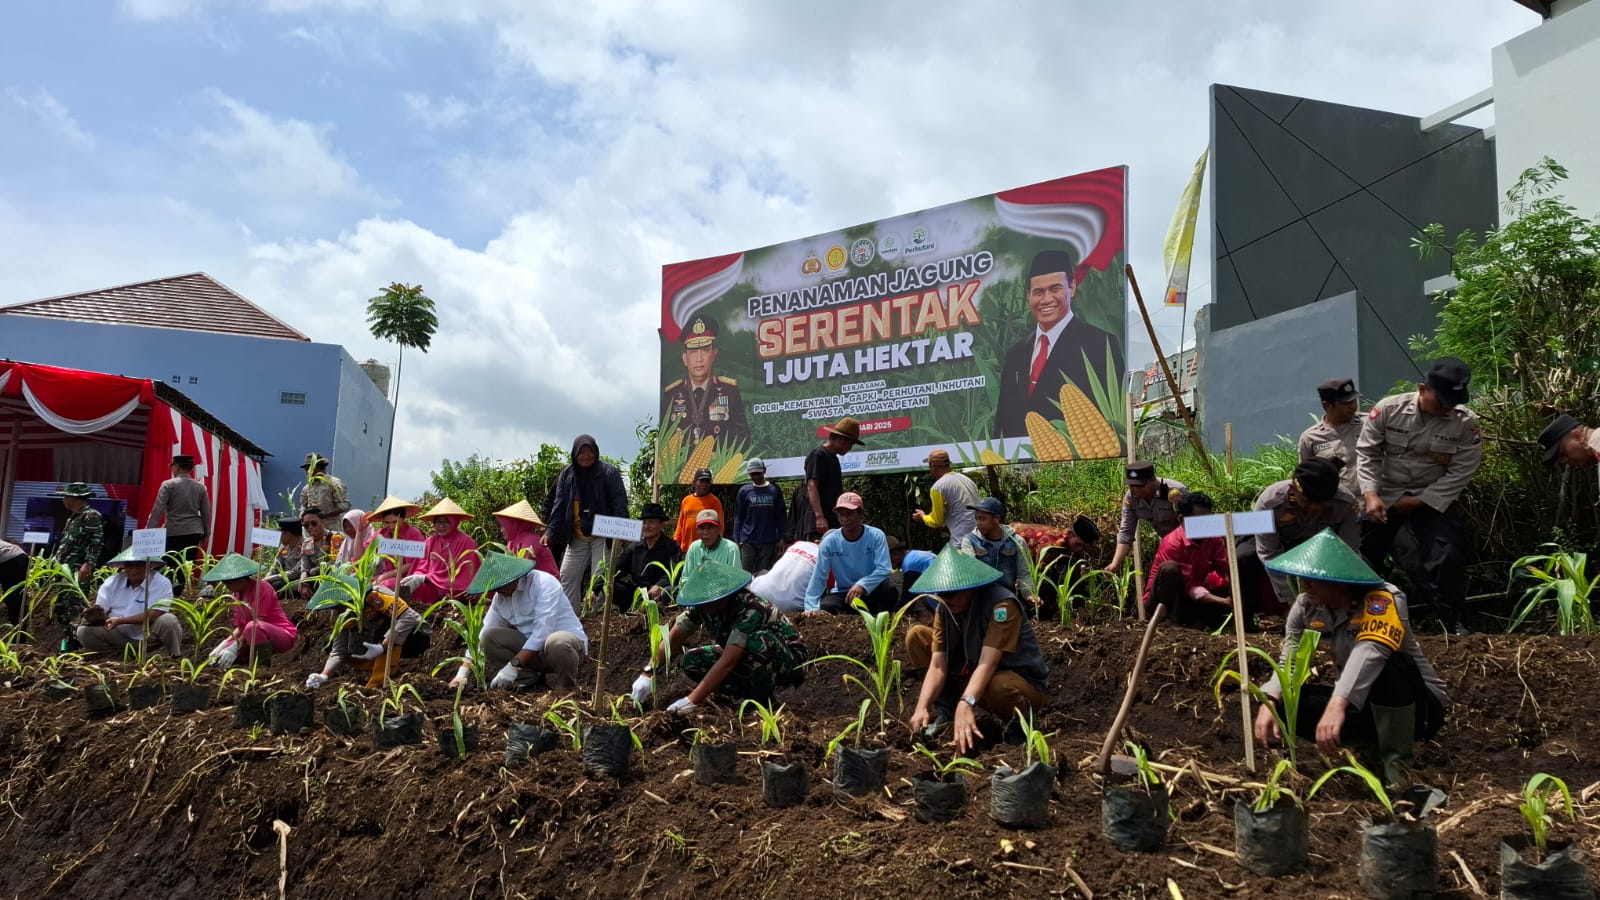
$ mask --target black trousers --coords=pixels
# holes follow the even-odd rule
[[[871,613],[892,612],[899,608],[901,592],[896,590],[887,579],[862,597]],[[858,611],[845,599],[846,591],[835,591],[823,595],[820,600],[820,610],[836,615],[847,614],[854,614]]]
[[[1454,512],[1440,512],[1428,506],[1423,506],[1403,520],[1392,520],[1381,525],[1368,520],[1362,523],[1361,554],[1374,569],[1382,572],[1384,558],[1391,555],[1413,584],[1418,596],[1409,599],[1427,604],[1435,617],[1448,628],[1459,624],[1464,590],[1463,569],[1467,560],[1466,529]],[[1412,601],[1411,610],[1415,610],[1418,604]]]
[[[1203,628],[1210,630],[1221,626],[1233,610],[1231,606],[1195,601],[1189,597],[1187,584],[1180,564],[1168,560],[1157,568],[1151,595],[1146,602],[1147,614],[1153,612],[1156,604],[1167,606],[1167,619],[1176,624]],[[1255,624],[1256,612],[1256,601],[1249,591],[1241,592],[1241,603],[1247,631],[1258,631],[1260,627]]]
[[[11,624],[15,625],[20,623],[24,599],[21,585],[25,582],[29,566],[29,557],[22,555],[0,563],[0,595],[5,595],[4,605],[6,614]]]
[[[775,562],[777,545],[773,543],[760,544],[752,543],[739,544],[742,568],[754,576],[770,569]]]
[[[206,535],[202,533],[175,535],[169,534],[166,541],[166,555],[178,554],[184,563],[193,563],[197,555],[194,551],[205,541]],[[170,577],[175,592],[182,596],[187,585],[187,565],[177,565],[172,567]]]
[[[1373,705],[1393,707],[1415,706],[1416,739],[1423,740],[1433,737],[1444,724],[1445,712],[1443,705],[1427,686],[1410,657],[1397,653],[1390,656],[1361,709],[1347,712],[1341,732],[1341,744],[1348,746],[1353,742],[1369,742],[1377,739],[1372,710]],[[1297,735],[1307,740],[1315,741],[1317,725],[1333,696],[1333,686],[1307,683],[1303,688],[1294,729]],[[1275,704],[1282,714],[1281,700]]]

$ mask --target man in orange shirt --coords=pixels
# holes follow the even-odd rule
[[[712,472],[705,467],[696,472],[693,484],[693,493],[683,498],[674,537],[683,552],[687,553],[689,547],[697,541],[696,523],[698,514],[703,510],[713,510],[717,512],[719,522],[725,520],[723,508],[719,499],[711,493],[712,481]]]

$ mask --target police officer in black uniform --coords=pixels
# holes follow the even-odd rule
[[[697,314],[684,330],[680,339],[683,345],[682,359],[686,370],[686,377],[673,382],[664,389],[663,421],[676,423],[685,432],[684,443],[694,443],[707,436],[715,436],[718,447],[749,439],[750,429],[736,380],[711,373],[717,354],[718,327],[715,320]]]

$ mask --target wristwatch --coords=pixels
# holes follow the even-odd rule
[[[971,707],[975,709],[978,704],[978,698],[970,694],[961,696],[961,701],[967,704]]]
[[[516,656],[512,656],[508,662],[508,664],[515,668],[522,668],[524,664],[522,660]]]

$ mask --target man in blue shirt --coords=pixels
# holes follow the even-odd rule
[[[976,528],[966,536],[960,549],[1002,573],[1000,584],[1010,591],[1024,604],[1022,608],[1031,615],[1036,615],[1039,603],[1032,577],[1031,558],[1025,542],[1011,527],[1005,524],[1006,510],[1004,503],[995,497],[985,497],[970,508],[975,514]]]
[[[761,458],[751,458],[746,467],[751,483],[740,487],[735,502],[735,541],[740,547],[741,566],[753,575],[770,569],[775,561],[778,540],[787,517],[781,489],[765,479],[766,465]]]
[[[888,543],[892,568],[902,572],[901,596],[901,605],[908,603],[916,597],[915,584],[919,577],[935,559],[935,554],[929,551],[909,549],[895,537],[889,536]],[[927,602],[930,609],[937,605],[931,600]]]
[[[829,531],[820,542],[816,566],[806,590],[804,605],[806,613],[826,612],[840,614],[853,612],[852,601],[861,597],[872,613],[897,609],[899,595],[889,582],[891,567],[886,537],[880,529],[864,524],[864,504],[859,494],[849,492],[840,495],[834,507],[841,527]],[[834,579],[833,589],[824,595],[830,574]]]

